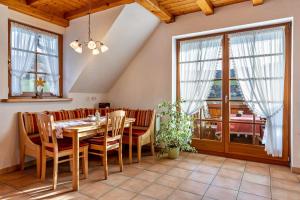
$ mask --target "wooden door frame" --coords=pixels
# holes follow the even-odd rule
[[[292,23],[288,22],[286,23],[282,23],[249,28],[232,31],[218,33],[193,37],[178,39],[176,41],[176,55],[177,53],[176,68],[177,73],[176,76],[176,99],[178,100],[181,98],[180,93],[180,62],[179,64],[180,42],[183,41],[204,38],[208,38],[214,36],[223,35],[223,39],[222,43],[223,47],[223,64],[222,68],[223,72],[222,95],[222,142],[216,141],[210,141],[197,139],[193,139],[192,143],[200,152],[217,155],[241,159],[278,164],[285,165],[289,165],[290,159],[290,122],[291,94],[291,29]],[[229,97],[230,93],[229,88],[230,83],[229,80],[229,42],[228,35],[234,33],[256,30],[278,27],[283,26],[285,27],[285,63],[284,98],[283,127],[283,154],[282,158],[275,158],[266,154],[263,146],[249,145],[246,144],[230,143],[229,134],[229,111],[230,113]],[[227,94],[228,102],[225,101],[225,97]],[[256,156],[253,156],[253,152],[255,152]],[[223,148],[219,146],[223,144]]]

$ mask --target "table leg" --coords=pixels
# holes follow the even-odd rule
[[[72,184],[74,192],[79,190],[79,147],[79,141],[78,134],[74,132],[72,140],[73,142],[73,161],[72,178]]]
[[[131,165],[132,161],[132,123],[130,123],[129,130],[129,162]]]

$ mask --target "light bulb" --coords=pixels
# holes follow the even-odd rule
[[[92,50],[92,54],[94,55],[98,55],[100,53],[99,49],[96,48]]]
[[[82,45],[80,43],[77,48],[76,47],[75,51],[80,54],[82,53]]]
[[[79,44],[78,40],[76,40],[70,43],[70,47],[74,49],[74,50],[79,47]]]
[[[101,44],[100,49],[103,54],[105,52],[108,51],[109,48],[105,45],[102,43]]]
[[[88,43],[88,48],[92,50],[96,48],[96,43],[92,40],[91,39]]]

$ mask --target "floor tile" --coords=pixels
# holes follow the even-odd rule
[[[166,199],[173,191],[174,190],[170,188],[162,185],[156,184],[154,183],[141,192],[140,194],[151,197],[157,199]]]
[[[203,162],[201,162],[201,164],[206,165],[212,166],[215,167],[221,167],[223,163],[223,160],[219,160],[209,159],[205,158]]]
[[[188,180],[189,179],[200,182],[208,184],[210,184],[214,178],[214,175],[206,173],[199,172],[195,171],[196,172],[192,172],[191,175],[188,176]]]
[[[103,182],[91,182],[86,184],[80,188],[80,193],[81,193],[93,198],[97,198],[101,196],[111,190],[115,188],[114,187],[110,185],[102,183]]]
[[[109,175],[107,179],[108,180],[103,180],[102,182],[113,186],[117,186],[129,179],[129,177],[119,174],[111,174],[113,175]]]
[[[222,166],[222,168],[227,169],[236,170],[234,171],[239,171],[243,172],[245,169],[245,165],[246,165],[245,163],[241,163],[229,160],[225,160]]]
[[[174,176],[164,175],[160,177],[155,181],[155,182],[159,184],[167,186],[172,188],[176,188],[182,183],[184,179],[182,178],[176,177]]]
[[[180,168],[188,170],[195,170],[193,169],[197,168],[198,165],[194,163],[182,161],[181,163],[180,161],[177,165],[178,168]]]
[[[181,178],[185,178],[192,173],[191,172],[191,171],[179,168],[173,168],[169,170],[167,174],[173,176],[179,177]]]
[[[123,172],[119,173],[125,176],[132,177],[136,176],[141,173],[143,172],[143,170],[135,167],[124,167],[124,168]]]
[[[256,174],[266,176],[270,176],[270,169],[268,168],[257,166],[247,165],[245,169],[245,172],[252,173],[252,174]]]
[[[263,185],[270,186],[270,179],[272,179],[268,176],[265,176],[256,174],[252,174],[252,173],[245,172],[243,178],[243,180],[253,183],[261,184]]]
[[[190,180],[186,180],[182,182],[178,189],[188,192],[193,193],[199,195],[204,195],[204,194],[206,191],[209,185],[207,184],[202,183]]]
[[[15,192],[11,192],[3,195],[0,195],[0,199],[7,200],[16,200],[31,199],[31,196],[23,192],[19,191],[13,191]]]
[[[16,191],[17,190],[12,187],[5,184],[1,184],[0,182],[0,196],[13,192],[14,192]]]
[[[271,167],[270,166],[269,164],[256,162],[251,161],[247,161],[246,166],[254,166],[258,167],[267,168],[267,169]]]
[[[226,188],[234,190],[239,190],[239,188],[241,181],[236,179],[233,179],[221,176],[216,176],[212,183],[212,185]]]
[[[138,195],[134,197],[133,200],[154,200],[156,199],[146,196],[142,195]]]
[[[199,171],[205,173],[213,174],[214,175],[218,173],[219,169],[219,168],[211,166],[203,165],[201,164],[194,170]]]
[[[269,198],[271,198],[271,188],[268,186],[252,183],[246,181],[242,181],[240,188],[240,191],[261,196]]]
[[[127,200],[132,199],[135,195],[136,197],[136,193],[121,189],[117,188],[114,189],[109,192],[98,198],[100,200]]]
[[[241,192],[239,192],[238,195],[237,200],[269,200],[271,199],[267,198],[259,196],[252,194]]]
[[[154,182],[157,178],[161,176],[161,174],[154,172],[152,172],[144,170],[144,171],[136,176],[136,178],[142,179],[150,182]]]
[[[287,190],[285,190],[277,188],[272,188],[272,199],[277,200],[300,200],[300,193],[298,192]]]
[[[296,182],[282,179],[272,178],[271,183],[272,188],[275,187],[282,189],[291,190],[298,192],[300,192],[300,182]]]
[[[133,178],[131,179],[130,179],[121,184],[119,187],[120,188],[134,192],[138,192],[137,193],[141,191],[152,183],[149,182],[141,179]]]
[[[159,173],[166,173],[170,168],[170,167],[165,165],[159,164],[155,164],[151,166],[152,167],[147,168],[147,170]]]
[[[179,190],[177,190],[173,192],[172,195],[169,196],[168,200],[201,200],[202,198],[202,196],[187,192]]]
[[[229,178],[241,180],[243,176],[243,172],[233,170],[221,168],[218,172],[218,175],[221,176]]]
[[[160,162],[159,163],[164,165],[173,166],[177,165],[179,161],[180,163],[181,161],[182,160],[172,159],[162,159],[158,161]]]
[[[276,168],[272,168],[271,166],[270,171],[272,177],[286,180],[297,182],[299,182],[298,178],[297,178],[296,174],[293,173],[288,170],[285,169],[287,168]]]
[[[235,200],[237,196],[238,192],[237,191],[223,188],[214,186],[210,186],[207,191],[205,195],[206,196],[210,197],[217,200]]]

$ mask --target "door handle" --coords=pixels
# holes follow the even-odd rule
[[[229,103],[228,102],[228,95],[225,95],[225,104]]]

